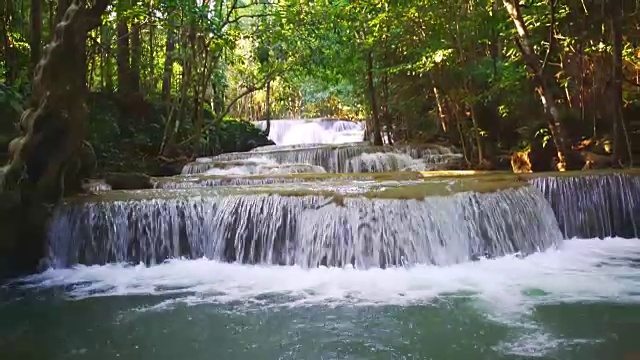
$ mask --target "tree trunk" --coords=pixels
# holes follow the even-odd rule
[[[49,0],[47,1],[48,7],[48,23],[49,35],[47,39],[45,40],[48,42],[52,40],[54,32],[54,28],[56,24],[55,21],[56,15],[55,17],[56,7],[56,0]]]
[[[389,145],[393,145],[393,141],[392,136],[393,125],[390,111],[389,110],[389,77],[385,74],[382,79],[382,115],[386,128],[386,132],[387,142]]]
[[[101,30],[101,41],[103,45],[104,58],[105,66],[105,88],[106,92],[110,93],[114,91],[113,77],[112,46],[113,34],[111,26],[103,26]]]
[[[267,79],[266,86],[265,106],[266,108],[265,115],[266,125],[265,130],[265,134],[268,136],[270,132],[271,122],[271,103],[270,99],[271,91],[271,81]]]
[[[441,98],[440,97],[438,89],[434,85],[433,90],[434,96],[435,98],[441,125],[441,127],[444,133],[448,133],[447,122],[447,117],[445,113]]]
[[[371,108],[371,114],[372,118],[371,120],[373,135],[373,139],[374,145],[379,146],[383,146],[383,141],[381,133],[380,125],[380,121],[379,110],[377,106],[376,97],[373,74],[373,53],[370,49],[367,53],[367,88],[369,100]]]
[[[628,163],[632,167],[632,157],[630,144],[623,113],[623,77],[622,64],[623,60],[622,55],[623,48],[622,29],[622,7],[621,0],[611,0],[609,3],[610,17],[609,15],[610,28],[612,39],[612,74],[611,89],[610,93],[612,98],[611,102],[613,119],[612,119],[614,144],[613,151],[613,158],[617,161],[623,163]]]
[[[73,0],[57,0],[57,3],[55,17],[55,26],[56,25],[60,23],[66,11],[71,4]],[[52,39],[54,36],[56,35],[52,35]]]
[[[86,46],[87,32],[99,25],[99,19],[108,6],[108,0],[97,0],[91,9],[83,10],[83,2],[77,0],[72,4],[64,4],[58,9],[66,9],[65,22],[59,24],[51,42],[43,53],[42,60],[37,64],[33,77],[31,98],[20,120],[21,136],[12,141],[9,167],[0,171],[0,193],[2,209],[0,209],[0,231],[3,235],[3,242],[13,245],[7,254],[2,254],[0,261],[11,260],[16,271],[34,271],[45,254],[46,226],[53,207],[64,195],[80,190],[80,180],[89,176],[92,170],[83,154],[90,146],[83,145],[84,129],[87,113],[85,102],[87,90],[85,81],[86,67]]]
[[[175,31],[171,23],[167,26],[167,33],[166,38],[164,68],[163,72],[161,96],[162,96],[162,100],[166,106],[169,106],[170,100],[174,58],[175,40]]]
[[[472,129],[477,148],[478,164],[483,164],[484,160],[485,160],[484,156],[483,145],[481,139],[480,129],[477,121],[475,108],[475,104],[468,103],[469,111],[469,115],[472,121],[473,129]]]
[[[3,0],[0,7],[0,18],[2,22],[0,25],[0,35],[2,42],[3,51],[2,54],[4,58],[5,66],[5,78],[6,84],[10,86],[14,84],[17,78],[17,70],[15,52],[11,43],[9,35],[14,15],[13,4],[13,0]]]
[[[542,102],[547,119],[548,126],[552,136],[557,152],[558,170],[563,171],[569,169],[581,168],[581,164],[569,160],[570,145],[566,135],[562,119],[563,112],[554,95],[559,87],[552,73],[548,71],[546,63],[542,63],[540,58],[535,52],[531,43],[527,28],[522,16],[519,0],[503,0],[504,5],[515,26],[518,35],[516,39],[517,44],[525,63],[534,77],[537,92]]]
[[[116,55],[117,71],[118,93],[123,97],[131,94],[132,89],[131,87],[132,83],[131,78],[130,61],[129,34],[128,25],[126,19],[122,18],[117,21],[117,39],[116,43],[117,49]]]
[[[155,26],[151,25],[149,28],[149,40],[148,38],[149,46],[149,53],[148,58],[150,59],[148,62],[147,75],[146,92],[154,92],[155,94],[156,89],[155,64]],[[151,19],[154,11],[153,7],[154,3],[150,0],[149,7],[149,11],[148,15]]]
[[[30,77],[31,77],[35,68],[41,57],[42,19],[41,0],[31,0],[31,10],[30,14],[31,20],[31,27],[30,50]]]
[[[131,27],[131,34],[130,32],[131,40],[131,92],[136,94],[140,94],[140,85],[141,63],[142,52],[140,34],[140,24],[133,24]]]

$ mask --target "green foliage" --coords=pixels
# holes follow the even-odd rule
[[[268,101],[271,118],[298,116],[335,116],[368,119],[373,111],[367,82],[368,54],[372,54],[373,93],[384,126],[390,126],[398,140],[426,139],[437,133],[472,152],[482,146],[503,151],[542,138],[534,133],[544,127],[544,114],[530,70],[524,64],[522,52],[513,39],[518,34],[501,1],[490,0],[358,1],[336,0],[301,1],[297,0],[260,1],[244,0],[114,0],[100,27],[92,31],[87,42],[87,86],[101,95],[91,99],[89,133],[101,161],[113,167],[135,166],[130,159],[143,158],[142,165],[156,156],[167,142],[181,154],[208,154],[245,148],[250,139],[267,139],[259,130],[243,120],[265,119]],[[522,2],[522,14],[534,49],[559,87],[555,95],[560,106],[574,109],[581,115],[575,122],[577,137],[611,132],[610,110],[601,104],[609,92],[612,47],[609,9],[596,1],[571,2],[536,0]],[[8,50],[0,60],[0,81],[12,81],[0,87],[0,131],[5,124],[14,125],[28,92],[31,27],[28,1],[6,19]],[[637,48],[636,19],[628,12],[622,18],[625,35],[623,54],[625,78],[636,82],[640,53]],[[627,80],[624,87],[624,102],[630,109],[640,103],[640,93]],[[54,30],[46,20],[56,16],[48,5],[43,8],[43,40]],[[126,79],[139,78],[139,94],[124,92]],[[468,115],[470,108],[478,110],[474,120]],[[551,3],[555,4],[551,27]],[[119,32],[124,24],[128,34]],[[267,82],[270,86],[269,99],[266,93]]]
[[[13,87],[7,86],[6,84],[0,83],[0,137],[4,136],[7,137],[15,135],[16,129],[16,124],[23,109],[23,96]],[[0,152],[5,152],[2,148]]]
[[[101,93],[94,93],[89,97],[88,106],[89,110],[88,125],[89,142],[93,145],[99,165],[102,169],[113,171],[127,171],[152,170],[156,164],[155,155],[163,136],[162,104],[146,102],[139,107],[145,111],[138,112],[135,118],[118,110],[119,106],[117,99],[113,95]]]
[[[223,121],[219,122],[211,131],[209,135],[209,143],[212,147],[213,153],[223,153],[230,152],[247,151],[253,148],[252,144],[263,145],[267,144],[268,139],[265,133],[251,122],[243,120],[226,117]]]
[[[23,110],[23,99],[20,93],[15,89],[4,84],[0,83],[0,107],[6,107],[10,109],[16,113],[21,113]]]

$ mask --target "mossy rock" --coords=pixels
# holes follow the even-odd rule
[[[145,174],[141,173],[124,173],[112,172],[103,174],[103,178],[105,183],[109,185],[114,190],[124,190],[145,189],[149,189],[153,188],[153,183],[151,177]]]
[[[302,196],[316,196],[332,198],[339,202],[348,197],[359,197],[389,199],[422,199],[428,196],[445,196],[461,192],[473,191],[478,192],[490,192],[522,186],[528,186],[527,182],[513,176],[506,176],[502,174],[494,174],[487,176],[438,175],[427,179],[421,173],[377,173],[375,174],[361,174],[360,179],[368,175],[368,181],[355,183],[352,179],[325,179],[325,181],[317,181],[318,175],[329,175],[327,174],[304,174],[288,175],[289,177],[300,176],[307,180],[293,184],[288,183],[246,186],[220,186],[195,188],[163,189],[125,191],[111,191],[68,199],[72,202],[101,201],[116,201],[162,199],[198,197],[205,197],[257,195]]]
[[[606,170],[559,172],[518,174],[505,171],[482,172],[474,171],[459,171],[408,172],[361,174],[292,174],[283,176],[293,178],[297,177],[305,180],[295,183],[287,183],[246,186],[223,186],[171,189],[132,190],[110,191],[67,199],[71,202],[135,201],[140,200],[247,195],[312,196],[333,198],[336,203],[342,203],[345,198],[356,197],[383,199],[411,199],[418,200],[433,196],[446,196],[466,192],[487,193],[529,186],[529,180],[541,177],[564,177],[605,176],[615,174],[624,174],[632,176],[640,176],[640,169]],[[210,177],[183,177],[189,179],[184,181],[196,181],[203,178],[225,178],[209,176]],[[170,181],[172,178],[150,179],[151,182]],[[354,180],[368,180],[368,183],[353,183]]]

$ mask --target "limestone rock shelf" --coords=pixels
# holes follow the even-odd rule
[[[166,180],[161,180],[156,183],[156,189],[138,190],[118,190],[102,192],[67,199],[67,202],[81,202],[138,200],[160,198],[229,196],[234,195],[256,195],[261,194],[287,196],[357,197],[396,199],[422,199],[429,196],[444,196],[462,192],[473,192],[484,193],[517,187],[528,186],[528,182],[520,178],[503,174],[489,174],[473,176],[457,175],[426,176],[420,173],[404,172],[402,173],[381,173],[374,176],[359,175],[355,176],[328,176],[331,174],[294,174],[278,177],[246,177],[242,178],[206,177],[185,178],[178,182]],[[178,184],[189,184],[182,187]]]
[[[389,172],[385,173],[310,173],[267,176],[262,175],[246,176],[227,176],[205,175],[179,176],[152,179],[155,189],[149,190],[109,191],[67,199],[72,202],[83,201],[109,201],[114,200],[182,197],[197,196],[215,196],[253,194],[269,194],[285,196],[361,196],[373,198],[419,199],[429,196],[444,196],[462,192],[477,192],[482,193],[538,184],[542,187],[543,179],[556,179],[568,181],[568,179],[602,180],[612,177],[630,179],[640,178],[640,170],[605,170],[550,173],[514,174],[510,172],[468,171]]]

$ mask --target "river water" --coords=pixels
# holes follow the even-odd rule
[[[420,266],[405,268],[360,270],[331,268],[303,269],[296,267],[236,265],[205,260],[172,260],[154,267],[110,265],[54,270],[7,284],[0,291],[0,353],[3,359],[405,359],[633,359],[640,351],[637,335],[640,330],[640,243],[636,239],[566,240],[558,248],[521,259],[511,256],[444,267]]]
[[[609,237],[602,239],[562,239],[561,231],[587,234],[617,231],[637,214],[635,182],[613,177],[606,182],[545,182],[537,185],[554,204],[553,210],[539,201],[518,206],[532,190],[475,197],[440,198],[425,203],[390,201],[346,200],[344,205],[298,210],[298,200],[253,200],[238,197],[184,202],[172,199],[145,203],[120,202],[93,207],[83,213],[64,217],[53,239],[63,265],[32,276],[9,280],[0,285],[0,359],[251,359],[563,359],[590,360],[640,359],[640,240]],[[315,244],[316,235],[336,249],[350,241],[373,241],[376,227],[407,254],[429,254],[440,246],[449,250],[433,266],[419,263],[428,257],[415,256],[412,264],[403,257],[386,268],[341,266],[337,267],[232,263],[199,257],[192,244],[211,249],[208,230],[217,229],[231,237],[245,239],[246,234],[264,237],[274,234],[255,227],[281,216],[278,224],[298,224],[288,243]],[[189,227],[186,235],[176,233],[173,244],[188,236],[193,258],[173,258],[152,266],[120,262],[86,266],[65,258],[89,251],[101,260],[100,247],[122,243],[121,259],[134,259],[142,247],[164,243],[174,225],[183,220]],[[519,238],[552,237],[536,241],[547,249],[524,257],[514,254],[463,262],[467,247],[451,248],[451,244],[468,244],[465,233],[501,244],[511,243],[508,234],[519,234]],[[303,141],[340,142],[332,127],[327,134],[307,132]],[[133,229],[137,240],[145,239],[132,254],[122,230]],[[227,215],[228,206],[206,208],[205,204],[249,204]],[[459,207],[469,210],[465,228],[453,212]],[[70,231],[84,222],[90,225],[92,231]],[[572,196],[588,185],[594,188],[582,197]],[[64,236],[88,236],[88,240],[66,241]],[[288,139],[286,127],[299,126],[288,124],[276,135]],[[411,243],[432,245],[427,249],[411,248]],[[562,226],[556,224],[553,213],[561,214]],[[204,251],[206,257],[227,252]],[[527,230],[528,236],[508,224]],[[535,193],[534,199],[542,199],[543,192]],[[111,238],[101,243],[100,235]],[[349,228],[349,235],[337,230]],[[560,209],[571,209],[569,216]]]

